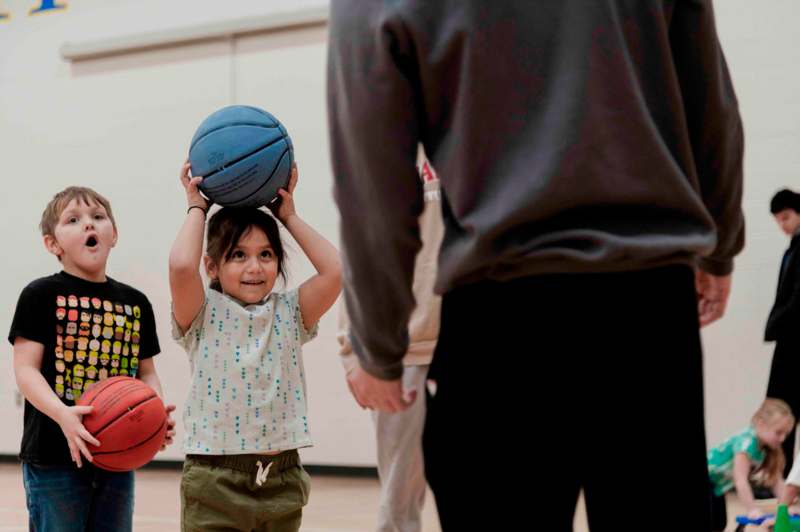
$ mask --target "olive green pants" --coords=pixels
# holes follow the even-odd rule
[[[300,530],[303,506],[307,505],[310,487],[309,476],[302,467],[296,449],[273,456],[251,454],[222,456],[186,455],[181,483],[182,528],[184,532],[257,531],[262,532],[296,532]]]

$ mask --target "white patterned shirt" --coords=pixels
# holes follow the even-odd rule
[[[317,326],[306,332],[301,316],[297,289],[282,293],[271,293],[263,303],[244,306],[236,300],[213,289],[208,289],[203,307],[186,332],[182,334],[173,318],[173,336],[188,354],[191,371],[191,384],[183,415],[185,431],[183,450],[189,454],[243,454],[294,449],[312,445],[307,419],[306,386],[300,346],[316,336]]]

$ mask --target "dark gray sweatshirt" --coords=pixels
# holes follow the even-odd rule
[[[744,224],[741,209],[743,137],[737,102],[718,39],[710,0],[331,0],[328,95],[332,158],[345,268],[345,294],[352,321],[351,340],[365,370],[386,380],[400,376],[406,346],[408,317],[414,305],[411,288],[415,254],[420,247],[417,220],[423,207],[423,193],[415,168],[418,141],[422,143],[441,180],[445,235],[440,254],[437,289],[441,294],[459,285],[485,279],[502,280],[545,273],[630,271],[677,263],[695,263],[713,274],[728,274],[743,244]]]

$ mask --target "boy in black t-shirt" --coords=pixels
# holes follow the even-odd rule
[[[89,413],[92,407],[74,405],[80,396],[95,382],[118,374],[139,378],[161,395],[161,386],[152,357],[160,352],[152,306],[140,291],[106,276],[107,257],[117,241],[117,230],[109,202],[92,189],[71,186],[55,195],[45,209],[40,225],[46,249],[58,258],[64,269],[59,273],[32,281],[21,293],[8,337],[13,346],[16,381],[25,399],[24,428],[20,455],[31,529],[39,531],[130,531],[132,527],[133,497],[133,472],[114,473],[95,468],[86,443],[100,444],[82,425],[82,415]],[[172,442],[174,423],[170,417],[166,445]],[[167,406],[168,417],[175,406]],[[83,457],[89,462],[84,468]]]

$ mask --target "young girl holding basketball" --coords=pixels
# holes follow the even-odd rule
[[[781,445],[795,423],[795,419],[788,405],[782,400],[767,398],[753,416],[750,426],[707,452],[709,476],[712,492],[712,514],[714,531],[723,531],[726,525],[726,516],[725,493],[734,489],[751,518],[761,517],[762,513],[756,506],[750,482],[751,477],[760,484],[770,488],[777,497],[781,496],[785,488],[782,474],[785,462],[785,458]]]
[[[296,214],[293,196],[298,174],[294,166],[288,188],[280,191],[280,203],[272,212],[297,242],[318,272],[295,289],[279,292],[273,290],[278,277],[285,279],[284,250],[275,218],[257,208],[222,208],[209,219],[205,257],[202,252],[203,234],[209,205],[197,188],[202,178],[190,176],[187,162],[179,174],[188,202],[188,212],[170,253],[169,270],[175,337],[188,353],[192,375],[190,390],[183,414],[185,429],[184,450],[187,454],[181,486],[182,530],[253,530],[296,531],[300,529],[302,507],[308,502],[309,477],[300,465],[297,449],[312,445],[306,415],[306,388],[300,346],[315,337],[319,320],[335,301],[341,289],[341,269],[338,251]],[[204,287],[199,269],[202,260],[211,285]]]

